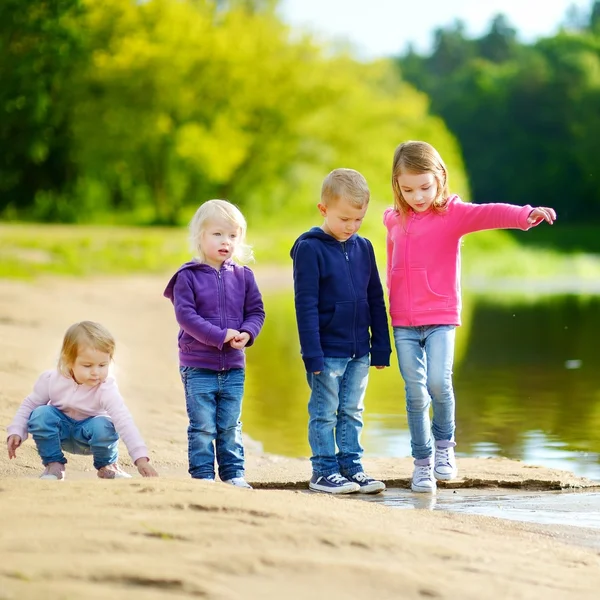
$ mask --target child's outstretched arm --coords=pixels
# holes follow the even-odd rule
[[[15,434],[11,434],[7,439],[7,446],[9,459],[16,458],[16,449],[22,444],[22,440],[20,436]]]

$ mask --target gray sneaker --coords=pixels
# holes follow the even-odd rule
[[[433,476],[433,469],[431,464],[418,464],[416,460],[412,477],[411,488],[412,492],[425,493],[430,493],[434,494],[436,491],[436,482]]]
[[[224,483],[238,487],[248,489],[253,489],[251,485],[247,483],[245,479],[242,477],[237,477],[227,480],[225,480]]]
[[[435,449],[435,454],[434,475],[437,480],[448,481],[457,477],[458,471],[454,451],[455,442],[437,442]]]

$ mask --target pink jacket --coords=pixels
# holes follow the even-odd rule
[[[35,407],[50,404],[74,420],[81,420],[95,416],[106,416],[111,419],[117,432],[124,442],[133,461],[143,457],[149,457],[148,450],[119,391],[115,379],[109,376],[104,383],[94,387],[80,385],[72,379],[64,376],[56,370],[43,372],[34,385],[33,391],[21,404],[12,422],[7,429],[8,435],[16,434],[24,441],[28,435],[28,420]]]
[[[460,285],[460,239],[466,234],[480,230],[515,228],[526,230],[532,226],[526,221],[533,208],[529,206],[518,206],[500,203],[484,204],[465,203],[457,195],[449,197],[446,212],[440,215],[430,211],[419,213],[412,212],[405,220],[391,207],[384,212],[384,223],[387,229],[387,282],[392,326],[460,325],[461,300]]]

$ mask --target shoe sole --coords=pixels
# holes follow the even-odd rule
[[[312,483],[309,483],[309,489],[313,491],[324,493],[335,494],[333,495],[342,494],[346,494],[358,492],[360,487],[357,483],[352,487],[336,488],[322,487]]]
[[[382,482],[377,482],[372,484],[361,486],[357,493],[366,494],[377,494],[382,492],[386,489],[386,485]]]
[[[42,475],[44,476],[40,476],[39,479],[44,480],[64,481],[64,477],[60,478],[54,475]]]
[[[449,481],[456,478],[458,474],[458,470],[456,470],[451,473],[445,474],[441,474],[434,471],[434,476],[436,480],[443,481]]]
[[[435,494],[436,492],[436,487],[420,487],[413,484],[411,484],[411,489],[413,492],[420,493],[426,493]]]

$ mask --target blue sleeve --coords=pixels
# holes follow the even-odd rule
[[[310,244],[304,241],[299,243],[294,254],[293,265],[294,293],[296,317],[302,356],[307,372],[312,373],[324,370],[324,354],[321,347],[319,328],[319,288],[320,272],[317,256]]]

